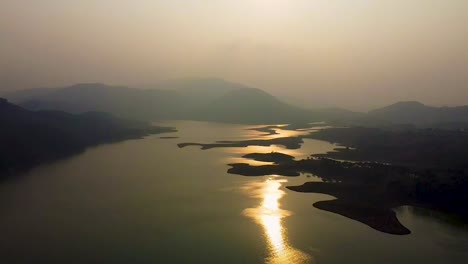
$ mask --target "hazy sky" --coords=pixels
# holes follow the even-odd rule
[[[401,100],[418,100],[430,104],[443,105],[468,104],[468,0],[183,0],[0,0],[0,91],[46,86],[61,86],[81,82],[101,82],[113,84],[152,84],[164,79],[202,77],[217,77],[258,87],[278,95],[291,96],[315,106],[340,106],[357,109],[363,109]]]

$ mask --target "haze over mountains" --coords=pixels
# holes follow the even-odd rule
[[[86,111],[99,111],[108,112],[122,117],[143,120],[170,119],[184,119],[238,123],[270,123],[303,122],[330,120],[336,120],[357,115],[350,111],[341,111],[334,109],[327,109],[313,110],[296,107],[285,103],[262,90],[216,79],[205,79],[168,82],[161,87],[150,89],[137,89],[120,86],[111,86],[97,83],[89,84],[79,84],[62,88],[24,90],[5,95],[9,100],[31,110],[59,110],[74,113],[78,113]]]
[[[421,126],[452,127],[462,126],[466,128],[468,123],[468,106],[450,107],[436,107],[428,106],[416,101],[409,101],[405,102],[399,102],[392,105],[371,111],[368,114],[364,119],[367,122],[374,124],[383,124],[387,123],[392,124],[413,124]]]
[[[342,109],[314,109],[313,104],[308,109],[299,107],[286,103],[262,90],[218,79],[197,79],[193,80],[177,80],[164,82],[151,88],[138,89],[122,86],[113,86],[97,83],[80,84],[61,88],[51,88],[31,89],[18,91],[5,95],[9,100],[31,110],[59,110],[74,113],[79,113],[89,111],[97,111],[108,112],[124,118],[143,120],[174,119],[181,119],[238,123],[292,123],[320,121],[354,123],[365,125],[383,125],[410,124],[420,126],[432,126],[453,128],[462,127],[467,127],[468,119],[468,106],[454,107],[431,107],[418,102],[401,102],[365,113],[354,112]]]

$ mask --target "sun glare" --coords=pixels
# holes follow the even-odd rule
[[[250,196],[256,198],[261,199],[261,203],[258,207],[245,209],[243,213],[247,216],[252,218],[263,228],[269,255],[266,259],[266,263],[311,263],[313,259],[309,255],[291,246],[288,241],[286,229],[283,225],[283,218],[290,216],[291,212],[280,208],[280,200],[286,193],[281,189],[282,185],[287,180],[276,180],[270,178],[260,182],[251,182],[245,185],[242,189]]]

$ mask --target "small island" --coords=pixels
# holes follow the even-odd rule
[[[271,162],[277,164],[287,163],[293,161],[294,157],[289,155],[277,152],[272,152],[270,153],[253,153],[244,155],[243,158],[245,158],[263,162]]]
[[[247,130],[254,131],[265,133],[264,136],[274,135],[278,134],[276,130],[276,129],[281,128],[278,126],[261,126],[263,127],[258,127],[250,128]]]
[[[162,139],[177,139],[180,137],[174,136],[163,136],[158,138]]]
[[[281,145],[288,149],[299,149],[304,140],[300,137],[280,137],[282,138],[266,139],[251,140],[239,141],[218,141],[215,143],[208,144],[200,143],[179,143],[178,146],[180,148],[191,146],[200,146],[202,150],[205,150],[214,148],[239,147],[258,146],[262,146]]]
[[[248,130],[260,132],[265,133],[263,136],[267,136],[280,134],[275,130],[277,129],[293,131],[301,131],[322,128],[325,124],[321,122],[317,122],[315,123],[297,123],[282,125],[270,125],[251,128],[248,129]]]

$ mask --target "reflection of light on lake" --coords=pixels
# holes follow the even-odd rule
[[[301,149],[288,149],[282,146],[278,145],[271,145],[269,146],[250,146],[242,148],[235,150],[236,152],[241,154],[258,153],[264,153],[279,152],[296,157],[300,157],[304,155],[305,155]]]
[[[286,193],[280,189],[282,185],[287,180],[282,180],[266,179],[268,180],[257,182],[251,182],[244,185],[243,189],[249,196],[263,200],[258,207],[245,209],[243,213],[247,216],[252,218],[263,228],[266,241],[268,247],[269,255],[265,262],[269,263],[309,263],[313,260],[309,255],[299,250],[292,247],[288,242],[286,230],[283,225],[282,219],[291,215],[291,212],[280,208],[280,200]]]
[[[288,149],[281,145],[274,145],[264,146],[252,145],[244,147],[234,147],[222,148],[222,152],[234,154],[222,161],[224,163],[246,163],[253,166],[257,166],[273,164],[273,162],[256,161],[251,159],[242,158],[243,155],[254,153],[265,153],[278,152],[292,156],[297,160],[304,159],[313,154],[327,153],[327,152],[332,151],[337,147],[336,145],[328,142],[313,139],[303,138],[303,143],[299,149]],[[277,134],[269,135],[268,133],[261,131],[256,131],[255,129],[265,128],[261,126],[247,126],[243,127],[241,140],[269,140],[277,138],[281,138],[296,137],[309,134],[311,132],[320,130],[328,126],[316,126],[309,128],[303,128],[294,130],[284,129],[287,125],[285,124],[279,124],[272,126],[267,126],[271,129],[275,130]],[[317,125],[316,123],[311,125]]]

